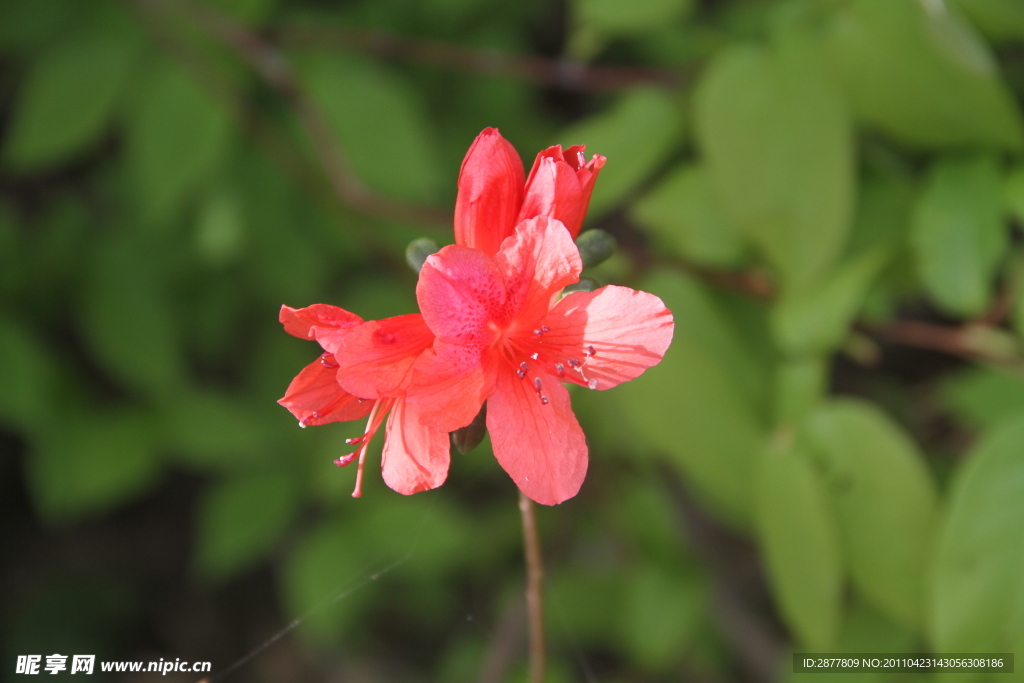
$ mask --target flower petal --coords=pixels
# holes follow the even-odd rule
[[[385,443],[382,454],[382,473],[385,483],[395,491],[407,495],[435,488],[445,482],[450,460],[450,439],[447,431],[427,427],[420,420],[415,406],[411,406],[402,398],[395,403],[388,419]]]
[[[314,339],[314,327],[336,328],[340,329],[352,327],[363,322],[360,317],[341,308],[324,304],[316,304],[300,309],[295,309],[288,306],[282,306],[279,315],[279,320],[284,326],[286,332],[302,339]]]
[[[534,501],[547,505],[558,504],[576,495],[585,477],[588,459],[586,439],[572,411],[568,390],[553,377],[544,373],[543,394],[549,400],[546,404],[542,402],[529,377],[521,380],[510,367],[499,371],[496,391],[487,402],[487,425],[496,458],[520,489]]]
[[[549,310],[554,296],[565,286],[578,281],[582,266],[579,253],[569,233],[559,221],[544,216],[524,221],[517,226],[514,236],[505,241],[495,260],[508,292],[507,308],[514,312],[515,322],[513,329],[531,329]]]
[[[543,335],[543,347],[550,362],[560,362],[566,366],[567,377],[580,384],[587,385],[589,381],[596,381],[595,389],[607,389],[638,376],[661,360],[673,337],[674,325],[672,313],[659,298],[651,294],[624,287],[610,285],[591,292],[574,292],[561,299],[552,309],[543,322],[551,330]],[[570,358],[585,359],[584,365],[577,371],[570,371],[568,364]],[[595,353],[589,357],[590,346]]]
[[[527,182],[523,204],[518,219],[520,221],[541,216],[546,216],[561,221],[574,239],[578,233],[584,209],[581,186],[575,170],[561,158],[561,150],[557,148],[557,158],[546,155],[551,149],[539,154]]]
[[[337,379],[344,389],[363,398],[376,398],[395,395],[404,392],[408,387],[413,363],[420,354],[431,346],[434,337],[418,313],[374,321],[368,321],[354,328],[345,335],[339,348],[335,349],[335,360],[338,364]]]
[[[426,324],[442,341],[463,344],[488,345],[496,333],[490,323],[501,324],[509,318],[504,281],[493,260],[478,250],[453,244],[444,248],[427,258],[421,270],[417,287],[417,299]]]
[[[497,129],[487,128],[476,138],[463,161],[459,177],[454,222],[455,239],[458,245],[479,249],[491,257],[496,253],[503,240],[513,232],[522,201],[524,189],[524,172],[522,162],[513,146],[501,136]]]
[[[494,388],[494,362],[484,348],[478,346],[453,344],[435,340],[433,348],[423,353],[417,360],[414,366],[413,386],[407,395],[407,400],[420,406],[421,418],[425,423],[448,432],[454,431],[471,423]]]
[[[354,420],[363,417],[369,413],[372,406],[372,401],[361,401],[355,396],[343,390],[337,381],[336,366],[330,354],[326,354],[304,368],[292,381],[288,387],[285,396],[277,402],[285,407],[299,420],[301,425],[320,425],[332,422]]]

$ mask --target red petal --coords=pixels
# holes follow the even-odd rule
[[[417,289],[417,300],[426,323],[441,341],[461,344],[488,345],[496,334],[491,323],[501,326],[509,320],[511,314],[506,303],[505,284],[494,260],[477,250],[453,244],[428,257],[420,273]]]
[[[524,173],[522,163],[514,147],[501,136],[497,129],[487,128],[476,138],[463,161],[459,178],[454,220],[456,244],[481,250],[489,256],[493,256],[505,238],[512,234],[522,202],[524,189]]]
[[[606,157],[599,155],[594,155],[590,161],[582,168],[577,173],[581,188],[581,210],[578,218],[578,222],[573,226],[567,226],[574,237],[578,234],[586,215],[588,209],[594,186],[596,182],[600,171],[603,167],[606,161]]]
[[[551,306],[553,298],[564,286],[578,281],[582,266],[578,251],[570,235],[559,221],[545,217],[526,220],[518,226],[515,235],[504,243],[494,259],[507,287],[508,309],[515,312],[515,329],[530,329],[545,315]]]
[[[661,360],[673,337],[674,325],[672,313],[659,298],[651,294],[624,287],[610,285],[592,292],[574,292],[561,299],[551,311],[544,322],[551,330],[542,336],[545,353],[550,362],[558,361],[566,365],[566,378],[586,386],[589,380],[596,380],[596,389],[608,389],[638,376]],[[569,357],[586,361],[580,371],[571,371],[568,366]],[[594,355],[588,357],[588,347],[593,347]]]
[[[441,485],[446,479],[450,458],[450,439],[446,431],[426,427],[419,419],[415,408],[400,398],[395,404],[388,419],[385,444],[382,455],[382,473],[385,483],[395,491],[407,495],[435,488]]]
[[[287,306],[280,307],[279,321],[284,325],[285,331],[294,336],[305,339],[312,339],[314,335],[313,327],[338,328],[348,328],[363,322],[359,316],[338,307],[324,304],[315,304],[298,310]]]
[[[549,401],[543,405],[529,378],[521,379],[510,368],[499,372],[497,388],[487,405],[487,425],[496,458],[522,491],[534,501],[547,505],[558,504],[576,495],[585,477],[587,466],[587,447],[584,435],[572,411],[568,391],[562,384],[544,373],[543,393]]]
[[[346,334],[340,346],[335,352],[335,361],[339,366],[337,372],[338,381],[345,390],[366,398],[376,398],[396,395],[406,390],[411,376],[411,368],[418,355],[431,346],[434,337],[418,313],[374,321],[368,321],[354,328]]]
[[[454,431],[471,423],[487,398],[494,390],[493,362],[483,348],[478,346],[450,344],[436,340],[433,348],[423,353],[415,363],[413,385],[407,395],[407,401],[420,405],[421,418],[425,423],[447,432]]]
[[[292,381],[288,387],[285,396],[277,402],[289,410],[303,425],[320,425],[332,422],[358,419],[367,415],[373,405],[372,401],[361,401],[355,396],[343,390],[337,381],[336,366],[330,356],[320,358],[304,368]]]
[[[522,209],[519,214],[519,221],[542,216],[554,218],[562,222],[569,231],[573,239],[578,234],[584,209],[581,186],[575,169],[562,160],[560,150],[556,159],[543,152],[538,156],[527,182]]]

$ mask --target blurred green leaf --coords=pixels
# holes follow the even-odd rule
[[[745,45],[731,46],[717,56],[706,71],[695,94],[695,116],[699,143],[705,156],[711,184],[721,201],[724,211],[740,231],[758,247],[781,274],[785,288],[798,290],[806,287],[828,270],[844,247],[851,224],[854,194],[852,125],[841,96],[822,66],[821,49],[809,38],[799,33],[788,33],[768,49]]]
[[[950,494],[947,515],[941,531],[931,593],[930,634],[935,652],[1009,652],[1021,643],[1024,630],[1024,455],[1024,418],[1019,413],[988,432],[972,451],[955,478]],[[979,680],[984,676],[960,674],[956,680]]]
[[[201,573],[215,579],[224,579],[254,563],[276,543],[289,524],[298,508],[298,493],[295,481],[280,473],[273,473],[234,478],[205,491],[198,510],[197,550],[196,563]]]
[[[639,87],[625,92],[606,110],[572,125],[558,134],[558,141],[564,145],[585,144],[589,154],[600,154],[608,157],[608,162],[602,170],[591,201],[588,216],[592,220],[618,205],[650,175],[671,154],[682,129],[682,111],[673,100],[661,90]]]
[[[252,149],[237,159],[231,168],[233,177],[237,179],[241,222],[245,227],[244,253],[240,259],[249,276],[249,289],[262,295],[264,301],[276,310],[284,302],[297,307],[308,305],[322,293],[324,280],[332,268],[347,265],[344,255],[328,249],[310,233],[309,226],[314,217],[305,205],[309,202],[286,179],[281,172]],[[331,230],[341,232],[346,228],[332,223]]]
[[[278,0],[204,0],[217,9],[247,23],[258,24],[264,21],[272,12]]]
[[[622,36],[641,35],[684,18],[692,9],[694,4],[693,0],[638,0],[634,2],[624,3],[617,0],[575,0],[572,5],[575,20],[584,27],[606,36]]]
[[[0,421],[10,426],[26,430],[44,427],[49,421],[53,413],[53,373],[54,365],[46,349],[46,345],[29,329],[16,321],[0,315],[0,375],[3,379],[3,389],[0,393]]]
[[[356,172],[371,188],[392,196],[411,201],[428,202],[436,199],[441,179],[436,151],[430,132],[430,123],[419,99],[407,83],[390,69],[366,60],[334,53],[318,53],[305,56],[300,62],[303,81],[331,123],[341,148]]]
[[[891,619],[909,628],[919,628],[923,625],[925,590],[921,578],[926,573],[938,511],[938,499],[934,483],[920,452],[902,430],[873,405],[864,401],[843,400],[821,407],[810,417],[806,429],[812,446],[823,460],[846,557],[854,584],[869,603]]]
[[[1024,6],[1017,0],[949,0],[949,4],[960,10],[980,31],[994,42],[1007,42],[1017,39],[1024,38]]]
[[[169,64],[153,70],[128,123],[127,151],[148,218],[159,218],[173,213],[187,197],[209,179],[222,163],[231,143],[232,129],[227,115],[198,85],[189,75],[177,67]]]
[[[860,181],[859,196],[847,251],[847,258],[856,257],[873,250],[886,252],[891,255],[901,253],[906,247],[911,221],[911,211],[915,194],[915,186],[909,177],[897,172],[868,172]]]
[[[88,33],[58,44],[52,48],[35,63],[21,87],[4,148],[4,158],[9,165],[21,170],[32,170],[66,160],[93,144],[106,132],[117,101],[134,61],[137,46],[125,35],[109,31]]]
[[[38,432],[33,441],[26,465],[29,491],[41,516],[51,522],[66,522],[81,516],[99,514],[141,494],[156,481],[160,469],[156,454],[157,446],[150,416],[131,409],[108,410],[100,412],[81,409],[74,413],[69,413],[58,423]]]
[[[1008,174],[1004,187],[1004,198],[1006,207],[1009,213],[1015,217],[1019,222],[1024,223],[1024,166],[1019,166]]]
[[[0,3],[0,47],[19,49],[33,48],[38,49],[82,15],[80,0],[50,0],[42,3],[6,2]]]
[[[340,518],[321,523],[299,541],[298,545],[289,555],[285,569],[282,587],[288,612],[306,617],[298,635],[324,644],[351,637],[356,618],[371,596],[375,583],[367,586],[369,573],[382,568],[373,562],[372,551],[360,545],[357,536],[352,535],[348,521]]]
[[[865,297],[869,287],[885,262],[887,254],[877,249],[840,265],[823,279],[816,288],[790,293],[784,292],[780,300],[773,306],[771,319],[774,336],[780,348],[791,355],[834,351],[842,342]]]
[[[631,216],[639,223],[650,230],[662,243],[695,263],[717,267],[732,267],[741,263],[745,255],[745,244],[724,214],[711,187],[706,169],[698,165],[679,165],[664,180],[631,207]]]
[[[1019,108],[1001,80],[990,51],[970,27],[940,4],[913,0],[853,0],[837,13],[830,32],[831,53],[843,78],[845,89],[861,118],[905,142],[926,147],[954,147],[973,144],[1019,148],[1023,140]]]
[[[839,533],[833,511],[829,508],[826,484],[812,467],[807,453],[798,445],[782,443],[777,441],[763,450],[758,465],[756,488],[756,501],[758,534],[778,608],[797,641],[813,651],[828,652],[835,644],[842,616],[842,595],[844,568],[841,553]]]
[[[953,413],[972,427],[987,428],[1003,420],[1010,415],[1024,408],[1024,379],[1002,370],[992,367],[972,367],[959,372],[948,379],[941,394]]]
[[[220,188],[210,194],[201,207],[196,226],[196,245],[201,258],[214,265],[224,265],[237,257],[242,247],[244,229],[242,211],[239,199],[235,193],[225,188]]]
[[[675,313],[677,324],[673,342],[658,368],[618,388],[601,404],[613,423],[625,416],[638,453],[667,454],[721,514],[739,526],[749,523],[754,457],[764,434],[755,390],[761,382],[758,360],[748,351],[711,302],[703,300],[698,286],[681,276],[665,274],[644,282],[644,290],[656,292]]]
[[[93,247],[80,310],[82,328],[90,352],[111,376],[128,388],[145,395],[162,397],[174,394],[182,387],[185,371],[177,325],[172,313],[159,265],[152,250],[140,241],[122,233],[109,235]]]
[[[808,413],[820,403],[828,387],[829,371],[829,357],[824,354],[810,354],[785,359],[779,363],[776,373],[776,391],[774,404],[776,424],[791,427],[802,422]]]
[[[623,646],[644,669],[662,672],[672,671],[690,645],[703,614],[705,586],[693,577],[653,567],[646,567],[629,576],[626,583],[623,618],[621,622]]]
[[[162,414],[161,433],[165,443],[175,458],[197,469],[204,470],[232,469],[265,461],[269,435],[263,420],[258,418],[243,399],[209,391],[183,393],[167,404]],[[282,395],[286,385],[281,388]]]
[[[942,307],[955,314],[967,316],[983,313],[991,297],[996,268],[1008,245],[1008,236],[1002,217],[1001,178],[996,158],[990,155],[977,155],[968,157],[947,157],[936,162],[931,169],[927,184],[915,208],[912,230],[912,244],[922,278],[929,292]]]

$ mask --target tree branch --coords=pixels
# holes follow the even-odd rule
[[[552,59],[530,55],[515,55],[494,50],[466,47],[435,41],[405,37],[378,31],[340,26],[321,26],[298,23],[276,29],[274,33],[285,46],[305,46],[314,45],[355,50],[379,57],[432,66],[444,69],[519,80],[542,86],[574,91],[613,91],[641,84],[652,84],[675,88],[683,84],[686,74],[681,70],[640,67],[593,65],[567,59]]]
[[[183,16],[231,52],[288,102],[310,140],[320,166],[337,196],[346,204],[358,211],[371,216],[405,222],[443,225],[451,222],[449,215],[432,207],[413,206],[380,196],[367,187],[355,172],[336,139],[326,118],[317,105],[303,89],[285,55],[268,42],[229,16],[210,7],[196,3],[180,2],[173,7],[184,11]],[[164,12],[170,9],[163,0],[135,0],[150,7],[162,6]]]

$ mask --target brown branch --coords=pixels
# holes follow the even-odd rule
[[[283,45],[301,47],[314,45],[355,50],[379,57],[432,66],[445,69],[520,80],[541,86],[576,91],[611,91],[641,84],[653,84],[673,88],[681,86],[685,80],[684,71],[641,67],[591,65],[572,60],[547,58],[530,55],[516,55],[489,49],[472,48],[435,41],[407,37],[371,30],[332,25],[324,26],[298,23],[276,29],[274,33]]]
[[[999,328],[976,324],[970,324],[954,327],[912,320],[897,320],[881,326],[861,326],[864,331],[880,339],[902,345],[935,351],[972,361],[993,364],[1018,373],[1024,373],[1024,361],[1020,356],[1019,342],[1012,334]]]
[[[530,683],[543,683],[545,671],[545,645],[543,607],[543,580],[544,570],[533,502],[520,490],[519,495],[519,507],[522,518],[527,575],[526,598],[529,622],[530,672]]]
[[[229,16],[210,7],[196,3],[180,2],[173,6],[185,11],[184,16],[230,51],[257,74],[265,83],[280,94],[290,105],[309,138],[322,170],[339,198],[357,211],[372,216],[399,221],[442,225],[450,222],[450,216],[446,213],[430,207],[408,205],[377,195],[358,177],[337,141],[326,118],[317,105],[302,87],[285,55],[271,44]],[[149,5],[163,4],[161,0],[144,0]]]

